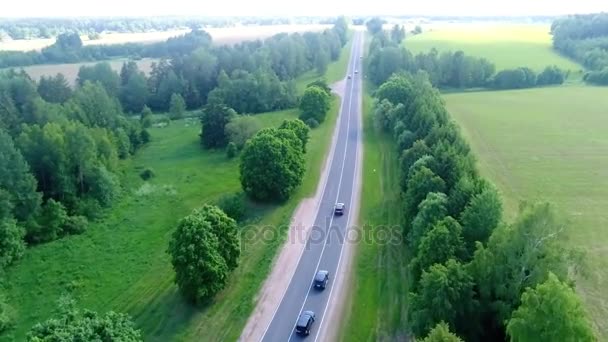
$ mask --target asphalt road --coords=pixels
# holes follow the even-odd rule
[[[334,288],[334,278],[340,262],[347,228],[356,218],[351,216],[351,211],[354,192],[358,143],[360,139],[361,115],[360,109],[362,84],[360,72],[354,72],[361,69],[361,56],[363,49],[363,33],[356,30],[347,72],[352,78],[346,80],[338,124],[339,128],[329,171],[328,179],[324,189],[315,222],[295,272],[277,310],[263,336],[262,341],[292,341],[305,340],[316,341],[322,324],[336,327],[340,324],[323,320],[331,296],[342,289]],[[295,333],[295,325],[300,313],[307,310],[315,312],[316,318],[308,337],[301,337]],[[314,276],[318,270],[328,270],[330,278],[325,290],[315,289],[312,284]],[[336,202],[346,203],[345,214],[341,216],[334,216],[333,209]]]

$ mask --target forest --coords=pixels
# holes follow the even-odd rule
[[[579,62],[590,70],[584,77],[585,81],[592,84],[608,85],[608,13],[596,13],[598,14],[578,15],[574,15],[559,19],[553,22],[551,29],[553,36],[553,46],[558,52]]]
[[[237,114],[250,114],[295,107],[298,103],[293,79],[310,69],[324,73],[329,62],[338,59],[342,47],[348,39],[346,22],[342,17],[333,28],[320,33],[280,34],[263,41],[248,42],[233,46],[214,47],[208,34],[196,31],[158,45],[164,51],[171,51],[171,58],[163,59],[153,67],[150,77],[146,77],[133,62],[126,62],[119,74],[114,72],[107,63],[81,67],[76,86],[73,90],[61,74],[34,81],[23,71],[8,70],[0,74],[0,196],[2,202],[0,238],[0,272],[16,262],[26,253],[26,247],[84,232],[90,220],[98,220],[121,194],[121,160],[127,159],[151,140],[147,129],[152,123],[152,111],[168,112],[172,119],[182,118],[186,109],[200,110],[201,120],[227,116],[233,120]],[[123,315],[112,313],[102,317],[90,312],[79,312],[68,299],[58,317],[80,317],[59,327],[54,319],[34,328],[29,336],[32,341],[63,332],[89,340],[99,335],[77,335],[82,327],[102,326],[110,334],[115,324],[115,338],[139,335]],[[292,188],[301,183],[303,156],[309,127],[299,122],[287,122],[275,131],[259,132],[260,139],[274,139],[274,144],[293,144],[289,151],[299,163],[299,179],[291,179]],[[219,142],[212,137],[224,138],[227,121],[218,125],[207,123],[201,135],[202,146],[210,148],[225,146],[228,140]],[[0,331],[7,329],[16,318],[8,316],[6,307],[0,295]],[[230,220],[223,214],[210,209],[209,214],[196,220]],[[259,148],[242,143],[245,155]],[[281,189],[283,196],[288,196],[289,189]],[[231,131],[241,134],[238,126]],[[229,265],[232,269],[237,264],[231,261]],[[75,39],[66,45],[79,43]],[[151,176],[142,172],[142,178]]]
[[[591,324],[579,298],[573,290],[574,276],[581,265],[581,255],[563,242],[563,224],[549,203],[522,203],[516,219],[509,223],[504,221],[501,197],[495,187],[480,175],[470,148],[457,126],[450,118],[436,85],[427,69],[413,64],[407,70],[395,69],[396,73],[375,75],[373,54],[383,52],[371,51],[369,71],[371,80],[380,84],[374,92],[374,126],[393,137],[394,144],[401,157],[399,169],[403,234],[409,257],[405,261],[409,275],[409,290],[407,319],[411,333],[418,338],[427,337],[424,341],[498,341],[508,339],[512,341],[594,341]]]

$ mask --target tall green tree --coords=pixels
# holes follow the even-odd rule
[[[261,201],[283,201],[289,198],[292,192],[301,184],[304,173],[304,157],[300,141],[294,132],[287,130],[263,129],[247,142],[241,155],[240,170],[240,179],[244,192],[252,198]],[[297,140],[298,144],[292,142]]]
[[[507,331],[512,342],[555,341],[596,341],[585,310],[580,299],[568,285],[560,281],[553,273],[549,273],[547,280],[533,288],[529,288],[522,294],[521,305],[514,312],[507,325]]]
[[[502,216],[502,203],[496,189],[492,186],[488,186],[480,193],[474,196],[462,213],[460,220],[463,226],[463,235],[468,251],[471,256],[474,251],[476,241],[486,244],[492,232],[498,225]]]
[[[148,99],[149,95],[147,80],[145,76],[142,72],[138,71],[131,73],[126,82],[127,83],[122,84],[120,90],[120,101],[125,111],[133,113],[138,113],[142,111]]]
[[[323,122],[330,107],[330,96],[322,89],[316,86],[311,86],[306,89],[300,101],[299,107],[301,112],[299,118],[305,122],[310,119],[315,119],[319,123]]]
[[[428,271],[423,272],[417,293],[410,293],[409,319],[413,333],[417,336],[426,336],[435,325],[443,321],[447,323],[458,335],[467,336],[468,331],[475,330],[477,323],[473,315],[478,305],[474,297],[474,284],[473,279],[461,264],[453,260],[449,260],[445,265],[437,264],[430,267]]]
[[[182,96],[179,94],[174,93],[171,97],[169,111],[169,115],[172,120],[177,120],[183,118],[186,109],[186,105],[184,100]]]
[[[38,212],[41,202],[41,196],[37,191],[37,184],[36,180],[30,171],[30,167],[21,153],[16,147],[8,133],[0,129],[0,192],[5,193],[7,197],[7,203],[2,207],[6,210],[10,204],[11,211],[2,217],[9,219],[15,217],[18,221],[25,222],[34,219]]]
[[[119,94],[120,84],[120,76],[111,68],[110,64],[106,62],[98,63],[92,66],[87,66],[85,65],[81,66],[78,73],[77,82],[79,86],[83,86],[88,81],[93,83],[98,82],[103,86],[107,93],[112,96],[116,96]]]
[[[46,101],[54,103],[64,103],[71,97],[72,91],[66,79],[63,74],[59,73],[55,76],[51,76],[47,77],[43,76],[40,79],[37,90],[41,97]]]
[[[228,144],[229,138],[228,132],[226,130],[226,125],[237,117],[237,113],[231,108],[222,104],[207,104],[202,111],[201,119],[202,128],[200,136],[202,145],[206,148],[219,148],[224,147]]]
[[[206,205],[200,209],[196,209],[189,215],[180,220],[177,228],[173,234],[168,249],[175,272],[175,281],[184,297],[194,303],[202,303],[210,299],[225,286],[228,279],[229,272],[237,266],[240,253],[236,223],[218,208],[214,206]]]
[[[426,198],[429,193],[436,192],[444,192],[445,184],[443,180],[426,167],[422,167],[411,176],[407,183],[407,190],[404,196],[404,211],[405,219],[409,222],[415,218],[418,211],[419,204]],[[408,226],[405,230],[409,230]]]
[[[446,194],[435,192],[430,192],[422,202],[418,206],[416,215],[412,221],[412,228],[407,237],[410,248],[413,252],[415,254],[422,238],[432,229],[435,224],[443,219],[447,216],[447,206],[448,200]]]

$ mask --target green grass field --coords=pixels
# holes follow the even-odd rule
[[[520,200],[546,200],[555,204],[566,223],[568,241],[574,246],[584,250],[590,271],[588,277],[577,280],[577,290],[581,295],[602,341],[608,340],[608,292],[605,287],[608,276],[608,211],[608,135],[608,88],[576,86],[568,86],[514,91],[486,92],[444,95],[447,106],[454,119],[462,126],[465,135],[479,161],[480,171],[500,188],[505,204],[507,217],[513,217]]]
[[[406,257],[402,243],[389,243],[380,239],[365,239],[358,244],[354,261],[353,279],[348,300],[349,308],[343,322],[340,341],[379,341],[402,340],[406,337],[407,268],[405,263]],[[382,234],[373,235],[380,231],[400,236],[401,230],[399,226],[399,175],[398,154],[390,137],[377,131],[373,126],[372,117],[372,99],[369,91],[365,91],[363,99],[364,127],[363,178],[360,216],[358,221],[362,231],[367,236],[382,236]]]
[[[340,101],[335,97],[327,121],[312,131],[306,156],[307,168],[303,184],[288,202],[280,206],[256,206],[257,218],[242,227],[243,233],[241,265],[235,270],[226,288],[217,296],[212,304],[203,308],[195,308],[183,302],[173,282],[173,273],[166,250],[170,236],[178,220],[205,202],[215,202],[220,196],[241,190],[238,178],[238,159],[228,160],[223,151],[205,151],[200,148],[198,134],[200,128],[197,120],[180,120],[165,128],[151,128],[152,142],[123,166],[124,190],[122,197],[102,221],[91,225],[83,235],[70,237],[29,249],[23,259],[16,266],[9,269],[4,282],[8,302],[16,310],[16,327],[0,340],[24,340],[25,335],[32,325],[49,317],[55,309],[57,300],[63,293],[70,293],[78,300],[79,306],[102,312],[109,310],[127,312],[133,316],[138,327],[142,329],[146,341],[202,340],[209,341],[236,340],[255,304],[254,298],[269,270],[277,250],[282,244],[292,212],[303,197],[312,195],[318,182],[321,166],[332,136]],[[264,126],[277,126],[284,119],[297,117],[298,111],[293,110],[255,115]],[[347,46],[343,51],[346,57],[331,65],[327,74],[345,74],[347,57],[350,51]],[[279,232],[272,241],[262,241],[257,234],[266,225]],[[139,179],[138,174],[144,167],[151,167],[157,176],[147,183]]]
[[[440,51],[453,50],[463,50],[466,54],[478,57],[484,57],[496,64],[497,70],[526,66],[538,71],[549,65],[556,65],[563,69],[577,72],[583,68],[574,62],[557,54],[551,47],[552,43],[549,25],[533,24],[447,24],[443,25],[423,27],[423,33],[415,36],[409,36],[405,41],[405,45],[414,53],[427,52],[434,47]]]

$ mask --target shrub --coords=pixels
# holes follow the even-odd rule
[[[140,174],[140,178],[146,181],[154,177],[155,176],[155,172],[150,168],[145,168]]]
[[[68,217],[64,224],[64,234],[70,234],[75,235],[84,233],[88,227],[88,221],[86,217],[78,215]]]
[[[313,129],[319,126],[319,122],[315,119],[314,118],[310,118],[306,120],[306,124],[312,129]]]
[[[231,194],[223,196],[218,202],[218,207],[228,215],[228,216],[237,221],[242,221],[245,217],[246,213],[246,209],[245,196],[241,191],[237,193]]]
[[[233,158],[237,155],[238,151],[238,149],[235,143],[233,142],[229,142],[227,146],[226,151],[227,158],[231,159]]]

